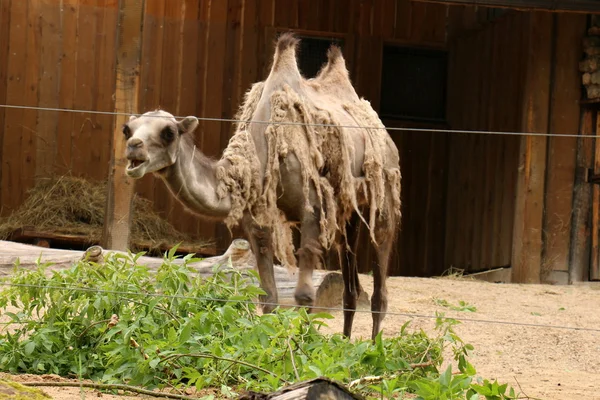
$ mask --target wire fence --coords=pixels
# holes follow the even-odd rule
[[[424,128],[366,126],[292,122],[250,121],[228,118],[195,117],[201,121],[237,123],[242,123],[290,125],[296,125],[316,127],[334,127],[352,129],[384,129],[388,131],[401,131],[458,134],[470,134],[524,136],[564,137],[587,138],[599,138],[600,135],[585,135],[577,133],[520,132],[502,131],[442,129]],[[139,296],[202,301],[222,302],[253,303],[257,305],[267,305],[275,307],[289,307],[290,304],[250,301],[204,297],[193,297],[181,295],[169,295],[157,293],[148,293],[113,291],[87,287],[53,286],[47,286],[28,284],[18,284],[10,282],[0,282],[0,286],[21,287],[55,290],[69,290],[129,296]],[[452,317],[456,320],[462,322],[530,327],[600,333],[600,328],[579,327],[485,319],[458,317]],[[0,104],[0,108],[33,110],[47,112],[83,113],[88,114],[120,116],[140,116],[144,114],[75,109]],[[385,315],[424,319],[438,319],[438,315],[431,315],[388,311]],[[329,307],[319,306],[314,309],[333,312],[354,311],[358,313],[379,313],[376,311],[360,309],[353,310],[340,307]],[[188,116],[173,116],[177,118],[184,118]],[[153,116],[149,117],[166,118],[163,116]],[[293,305],[297,307],[306,307],[308,306]]]
[[[186,295],[170,295],[158,293],[149,293],[108,290],[89,287],[63,286],[40,285],[6,282],[0,282],[0,286],[29,288],[53,290],[68,291],[76,291],[125,296],[130,296],[154,298],[186,300],[228,303],[267,305],[275,307],[285,307],[310,308],[309,306],[295,305],[280,303],[242,300],[238,299],[228,299],[205,297],[197,297]],[[515,326],[577,331],[583,331],[587,332],[600,333],[600,328],[579,327],[510,321],[459,317],[452,316],[451,318],[461,322]],[[360,309],[353,310],[348,308],[338,307],[315,306],[314,309],[320,311],[336,312],[353,311],[357,313],[378,314],[384,312]],[[386,311],[385,315],[421,319],[430,319],[434,320],[440,318],[440,316],[415,313],[409,313],[393,311]]]
[[[232,118],[202,117],[196,116],[197,120],[211,122],[245,123],[269,125],[270,124],[299,126],[320,127],[334,127],[348,129],[366,129],[375,130],[384,129],[388,131],[400,131],[434,133],[465,134],[494,135],[517,136],[535,136],[573,138],[600,138],[599,134],[563,133],[535,132],[501,131],[483,130],[447,129],[433,128],[399,127],[365,126],[353,125],[328,124],[316,123],[290,122],[280,122],[249,120],[241,120]],[[4,104],[0,104],[0,108],[31,110],[47,112],[56,112],[79,113],[102,115],[123,116],[140,116],[144,114],[75,109],[14,105]],[[167,118],[164,116],[150,115],[146,117],[163,118]],[[188,116],[174,116],[174,118],[180,119]]]

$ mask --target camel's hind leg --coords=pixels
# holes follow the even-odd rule
[[[355,213],[347,225],[346,230],[346,236],[347,243],[350,249],[346,248],[346,243],[340,243],[338,253],[340,258],[339,263],[342,271],[344,286],[343,298],[344,318],[344,323],[343,334],[350,339],[358,298],[361,290],[358,274],[358,270],[356,254],[359,234],[360,232],[360,221],[357,213]]]
[[[386,215],[384,216],[379,216],[376,223],[375,232],[375,237],[378,243],[374,247],[377,259],[377,263],[373,270],[373,293],[371,301],[372,318],[373,320],[372,339],[374,339],[381,330],[381,325],[387,311],[388,302],[386,281],[387,279],[389,262],[395,241],[395,233],[396,223],[393,216]]]
[[[263,313],[270,313],[275,309],[278,302],[278,296],[273,267],[273,254],[272,233],[270,229],[260,227],[253,222],[251,217],[245,216],[243,225],[252,250],[256,258],[260,281],[260,286],[267,293],[259,297],[260,302],[263,303],[262,307]]]

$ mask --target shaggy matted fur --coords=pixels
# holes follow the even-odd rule
[[[278,232],[273,238],[276,256],[282,263],[294,267],[296,263],[289,225],[277,207],[280,161],[292,151],[301,163],[306,207],[310,209],[308,192],[311,184],[316,188],[323,212],[320,217],[320,244],[326,249],[330,249],[335,240],[337,231],[344,230],[352,212],[360,213],[359,198],[364,199],[370,212],[368,222],[360,215],[370,231],[373,242],[377,242],[374,234],[375,218],[379,214],[381,219],[392,213],[400,220],[400,171],[398,167],[386,167],[390,138],[384,126],[368,101],[362,99],[358,102],[344,102],[332,105],[330,109],[319,108],[307,96],[302,96],[288,85],[270,94],[271,116],[268,126],[265,131],[268,143],[268,161],[262,181],[260,172],[261,166],[254,143],[249,132],[249,124],[263,94],[264,82],[258,82],[248,91],[236,119],[241,120],[223,156],[230,161],[231,167],[221,167],[218,173],[219,185],[218,191],[221,195],[230,194],[232,201],[232,210],[225,221],[229,227],[237,225],[245,211],[250,213],[259,225],[270,227]],[[353,177],[351,164],[354,159],[354,147],[348,136],[352,127],[341,127],[335,117],[335,113],[344,111],[353,118],[357,126],[363,127],[365,147],[364,154],[363,177]],[[329,53],[329,67],[339,62],[341,54],[335,46]],[[386,208],[386,187],[390,188],[391,201]],[[318,78],[311,84],[319,86]]]

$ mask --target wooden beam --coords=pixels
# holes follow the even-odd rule
[[[138,107],[138,100],[144,5],[144,0],[120,0],[117,36],[115,111],[122,114],[116,116],[113,132],[112,145],[112,151],[108,181],[107,200],[102,244],[106,248],[123,251],[127,249],[129,241],[131,215],[134,181],[126,176],[124,170],[126,165],[125,152],[125,143],[121,129],[122,125],[127,122],[128,117],[122,113],[130,114],[136,112]]]
[[[541,278],[542,246],[542,237],[547,144],[547,136],[521,136],[520,143],[516,200],[513,229],[512,270],[512,281],[516,283],[539,283]],[[543,133],[548,132],[548,121],[549,109],[553,34],[554,22],[551,14],[535,12],[527,16],[524,59],[526,67],[523,93],[522,132]]]
[[[451,5],[474,6],[482,6],[498,8],[508,8],[527,11],[538,10],[561,12],[565,12],[600,13],[600,3],[596,0],[410,0],[414,2],[425,2]]]

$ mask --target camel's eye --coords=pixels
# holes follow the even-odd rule
[[[122,128],[122,131],[124,135],[126,140],[130,138],[131,136],[131,131],[128,125],[124,124]]]
[[[172,127],[166,126],[168,127],[163,128],[160,135],[162,140],[168,144],[174,140],[174,131],[170,128]]]

